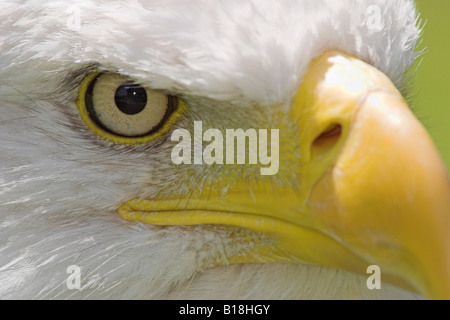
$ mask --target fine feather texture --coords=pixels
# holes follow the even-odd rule
[[[170,144],[165,140],[149,145],[133,147],[112,144],[93,135],[80,118],[75,103],[80,82],[90,70],[111,70],[130,77],[144,85],[183,96],[190,108],[189,114],[177,124],[176,128],[189,128],[193,120],[208,120],[214,128],[244,128],[263,123],[265,127],[272,127],[265,120],[273,104],[288,107],[312,59],[327,50],[339,50],[355,55],[385,72],[400,89],[403,85],[404,76],[419,54],[415,50],[420,34],[417,17],[412,0],[368,0],[208,1],[204,0],[126,1],[87,0],[71,2],[69,9],[66,1],[5,0],[0,3],[0,276],[0,298],[190,298],[245,299],[334,298],[413,298],[412,294],[387,285],[380,291],[368,291],[365,277],[316,266],[272,264],[237,265],[212,268],[214,259],[225,263],[230,254],[244,254],[252,249],[251,239],[270,243],[271,239],[236,228],[217,226],[176,227],[162,228],[125,221],[115,211],[120,204],[132,198],[190,193],[195,188],[201,189],[205,180],[214,180],[219,173],[203,166],[186,169],[175,168],[170,162]],[[81,267],[81,290],[70,290],[66,284],[70,264]],[[276,184],[296,184],[288,180],[290,163],[282,163]],[[375,27],[369,23],[374,5],[381,10],[381,24]]]

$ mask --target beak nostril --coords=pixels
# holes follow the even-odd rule
[[[312,144],[311,153],[313,159],[323,154],[332,149],[334,145],[338,142],[341,136],[342,132],[342,126],[339,124],[332,124],[317,137]]]
[[[335,136],[340,136],[342,129],[342,127],[341,126],[337,124],[334,124],[331,126],[320,135],[315,141],[315,143],[318,142],[320,142],[320,140],[327,139],[331,138]]]

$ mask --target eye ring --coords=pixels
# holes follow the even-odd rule
[[[183,100],[175,96],[167,95],[167,109],[160,122],[149,131],[144,133],[128,136],[115,132],[102,123],[95,111],[92,110],[94,104],[92,99],[93,97],[93,89],[97,81],[101,76],[109,74],[121,76],[115,73],[93,72],[88,75],[82,82],[80,86],[79,95],[77,101],[78,108],[82,118],[90,129],[96,134],[105,139],[109,140],[114,143],[131,145],[144,144],[161,139],[185,113],[187,108]],[[155,90],[147,89],[144,88],[147,92],[156,92]],[[133,82],[127,82],[131,85],[136,86]],[[112,102],[115,98],[111,97]]]

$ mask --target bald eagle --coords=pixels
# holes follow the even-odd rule
[[[83,0],[74,1],[2,0],[0,6],[0,295],[2,299],[295,299],[450,298],[450,185],[446,170],[427,132],[413,115],[405,102],[411,78],[407,72],[419,56],[417,45],[422,29],[412,0],[266,0],[230,1],[133,0],[129,1]],[[369,290],[367,269],[374,265],[381,275],[381,289]],[[239,131],[243,148],[239,162]]]

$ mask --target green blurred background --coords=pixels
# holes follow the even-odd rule
[[[446,164],[448,173],[450,173],[450,0],[416,0],[417,7],[425,24],[423,37],[423,41],[420,48],[426,48],[426,53],[422,56],[422,60],[418,70],[413,98],[417,101],[414,104],[414,111],[430,133],[434,140]]]

